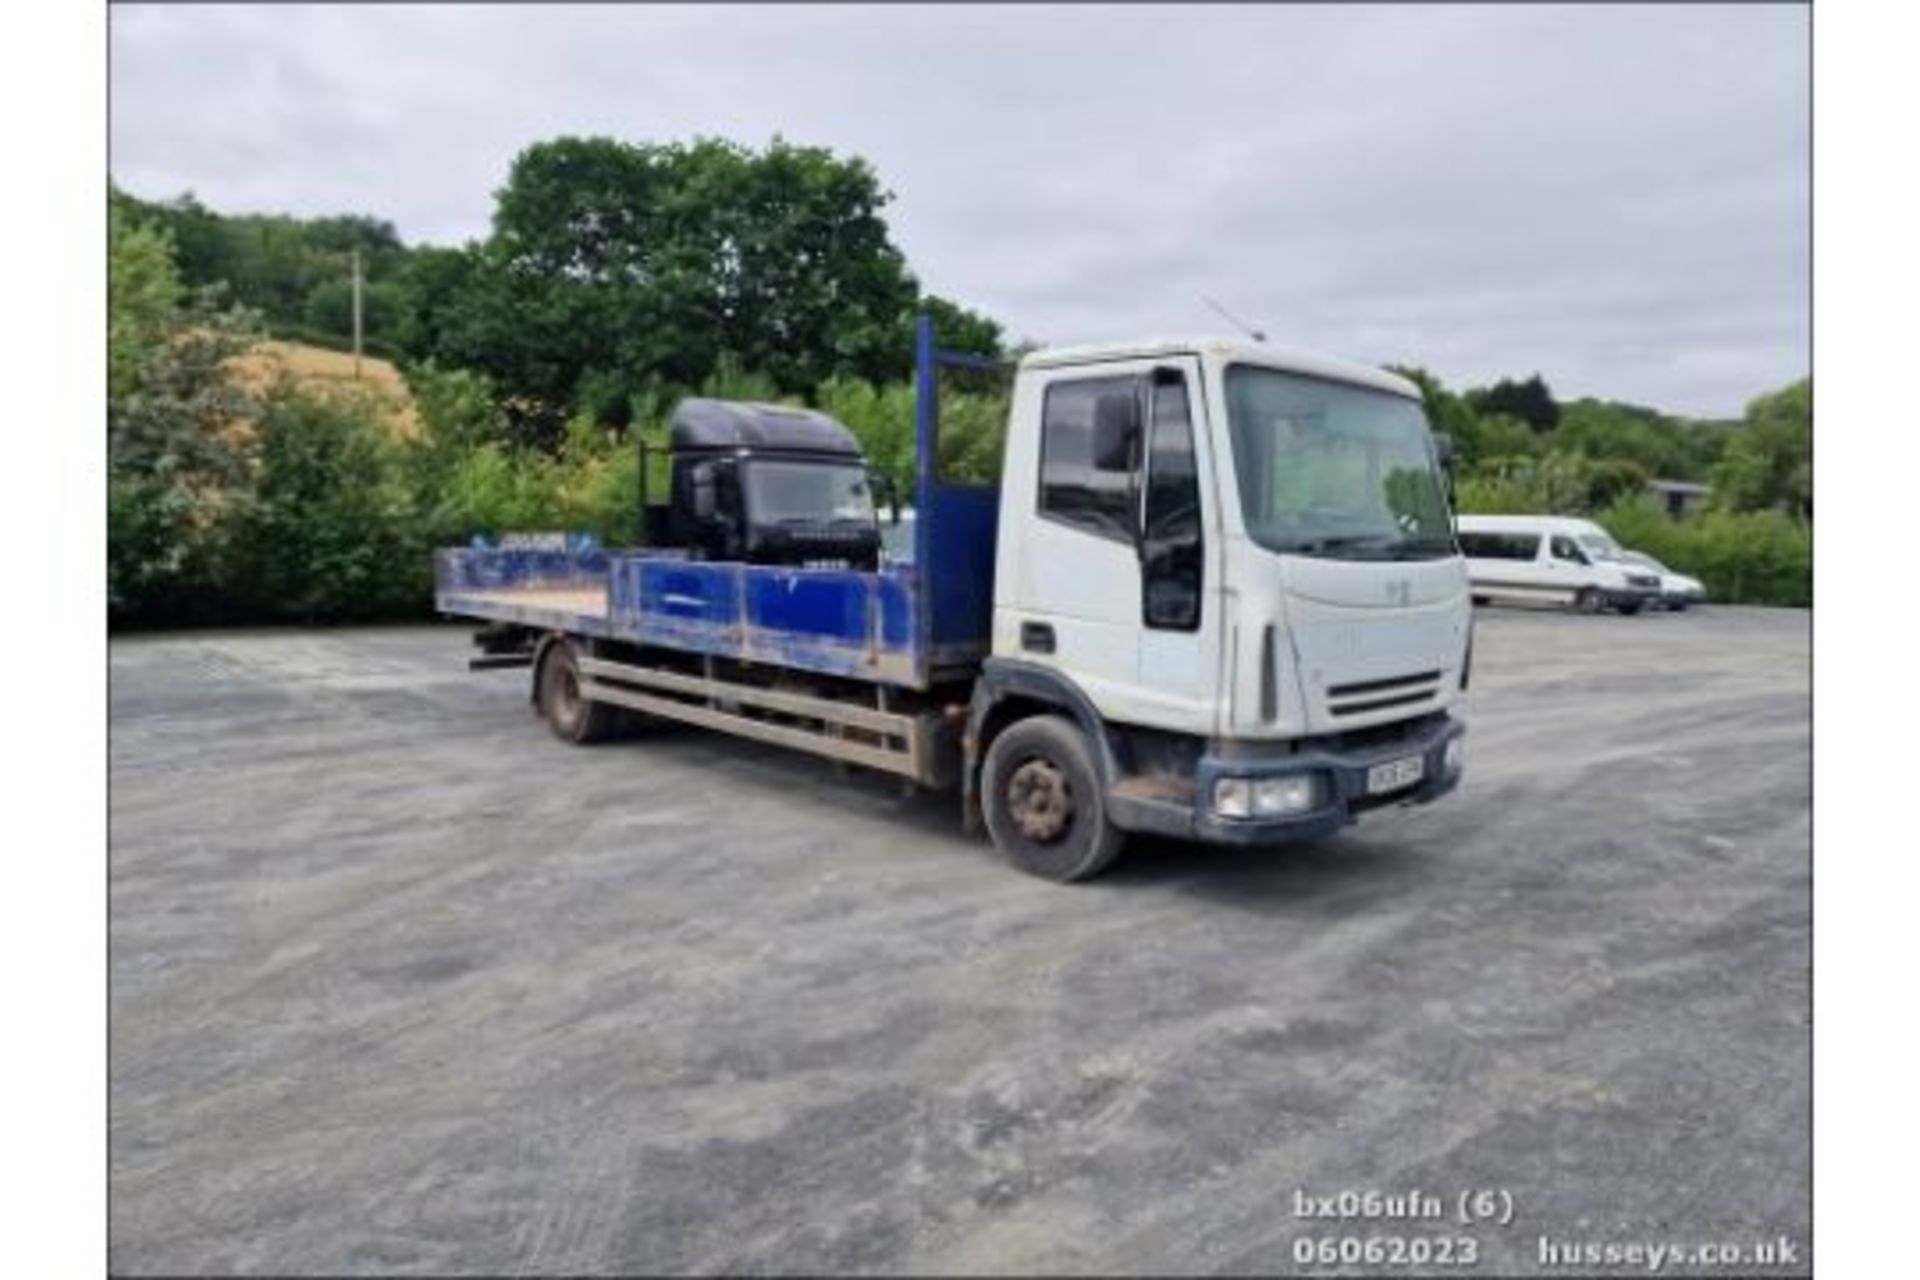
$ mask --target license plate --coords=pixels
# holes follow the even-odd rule
[[[1420,781],[1424,774],[1424,758],[1420,756],[1411,756],[1370,767],[1367,777],[1367,792],[1375,795],[1393,791],[1412,785]]]

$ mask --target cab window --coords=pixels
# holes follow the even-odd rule
[[[1134,394],[1135,380],[1126,376],[1057,381],[1047,388],[1042,411],[1039,514],[1103,537],[1132,542],[1135,505],[1138,500],[1133,477],[1125,472],[1101,471],[1093,465],[1093,426],[1097,403],[1102,396]]]
[[[1463,532],[1458,535],[1458,541],[1463,555],[1470,558],[1527,561],[1535,560],[1541,542],[1537,535],[1490,532]]]
[[[1555,558],[1583,565],[1590,563],[1587,557],[1572,537],[1564,535],[1555,535],[1551,541],[1551,550]]]

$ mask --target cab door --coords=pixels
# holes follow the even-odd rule
[[[1024,459],[1034,487],[1016,498],[1021,471],[1009,466],[1009,491],[1004,494],[995,651],[1061,669],[1108,718],[1205,733],[1212,729],[1219,631],[1218,603],[1208,597],[1218,579],[1208,560],[1218,552],[1209,537],[1211,500],[1206,491],[1205,434],[1196,418],[1200,384],[1197,359],[1181,357],[1103,363],[1096,369],[1058,368],[1037,379],[1039,431]],[[1027,510],[1011,520],[1014,502]]]
[[[1551,581],[1558,590],[1564,591],[1570,601],[1583,589],[1592,585],[1591,563],[1572,536],[1564,534],[1554,534],[1545,540]]]
[[[1203,479],[1213,468],[1201,464],[1207,435],[1200,420],[1201,395],[1197,360],[1163,361],[1149,375],[1139,545],[1140,605],[1136,696],[1146,718],[1154,725],[1203,734],[1212,731],[1220,679],[1220,613],[1216,540],[1207,534],[1215,526]]]

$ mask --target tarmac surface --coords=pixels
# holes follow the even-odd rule
[[[1794,1244],[1799,1272],[1810,1267],[1810,620],[1807,612],[1710,608],[1634,619],[1480,609],[1464,785],[1430,808],[1384,811],[1311,846],[1233,851],[1142,841],[1098,882],[1060,887],[1020,875],[959,827],[957,803],[779,750],[685,728],[583,750],[562,745],[527,710],[524,672],[467,673],[465,628],[233,632],[115,639],[110,648],[110,1268],[115,1272],[1301,1272],[1321,1239],[1471,1240],[1476,1264],[1427,1267],[1454,1276],[1538,1271],[1548,1243]],[[1349,1190],[1444,1206],[1447,1221],[1307,1219],[1299,1200]],[[1463,1192],[1511,1209],[1507,1224],[1457,1221]],[[1368,1272],[1420,1270],[1377,1255]]]

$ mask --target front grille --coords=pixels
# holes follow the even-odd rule
[[[1329,714],[1338,717],[1362,714],[1425,702],[1437,695],[1442,672],[1429,671],[1400,676],[1329,686],[1327,692]]]
[[[1660,584],[1658,577],[1639,575],[1628,575],[1628,584],[1634,587],[1649,589],[1657,589]]]
[[[1327,692],[1329,698],[1340,698],[1363,694],[1382,693],[1406,687],[1429,683],[1439,680],[1441,672],[1430,671],[1403,676],[1329,686]]]

